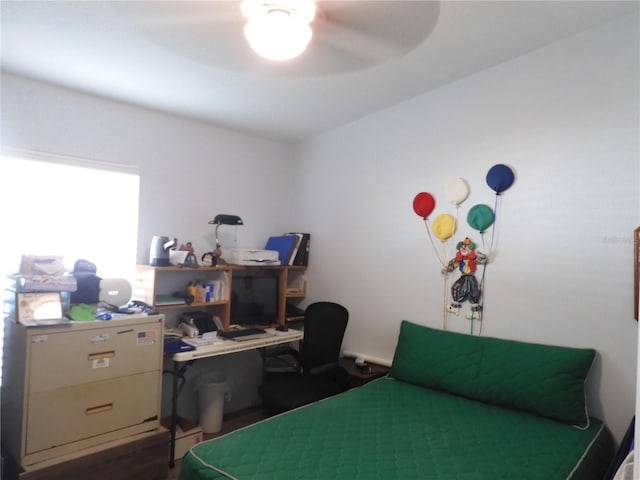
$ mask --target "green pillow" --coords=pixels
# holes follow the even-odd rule
[[[400,380],[452,393],[485,402],[525,411],[582,427],[588,426],[589,422],[586,406],[584,382],[595,357],[595,350],[544,345],[485,337],[480,337],[434,329],[403,321],[401,327],[390,375]]]

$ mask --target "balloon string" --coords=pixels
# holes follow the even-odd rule
[[[441,242],[441,263],[444,269],[447,265],[448,251],[449,253],[448,246],[450,244],[449,240],[446,240]]]
[[[487,251],[486,244],[485,232],[483,231],[481,232],[480,232],[482,247],[482,251],[485,252]],[[489,254],[490,253],[485,254],[488,256]]]
[[[487,254],[488,258],[492,254],[495,249],[497,245],[498,231],[498,226],[500,212],[501,198],[501,194],[496,194],[494,205],[494,221],[492,225],[491,232],[491,241],[489,250]]]
[[[447,330],[447,307],[446,309],[447,301],[447,275],[443,275],[443,306],[442,310],[443,320],[442,318],[443,326],[443,330]]]
[[[456,205],[456,213],[452,227],[451,234],[449,237],[450,239],[455,234],[457,227],[458,221],[458,217],[459,205]]]
[[[444,267],[445,263],[444,264],[443,256],[438,250],[433,240],[430,230],[428,221],[425,217],[424,222],[425,226],[430,242],[435,253],[442,266]]]
[[[455,205],[455,216],[453,226],[453,230],[451,233],[452,237],[455,232],[456,226],[458,224],[459,210],[459,205]]]
[[[502,195],[499,195],[496,199],[496,219],[494,223],[494,234],[492,237],[492,245],[491,250],[494,251],[497,247],[499,238],[500,228],[500,220],[502,213],[501,211],[502,207]]]
[[[438,250],[436,246],[430,231],[428,220],[425,217],[424,222],[430,242],[435,253],[442,266],[443,270],[446,268],[446,253],[445,248],[446,246],[444,242],[441,242],[442,252],[438,252]],[[447,313],[446,309],[447,293],[447,277],[448,276],[444,275],[443,282],[443,304],[442,319],[443,329],[446,330],[447,328]]]
[[[481,307],[478,312],[478,319],[480,323],[479,329],[478,336],[482,336],[484,323],[483,321],[484,307],[484,303],[485,293],[484,288],[486,277],[486,267],[487,267],[486,263],[482,265],[483,269],[480,284],[480,296],[478,304]]]

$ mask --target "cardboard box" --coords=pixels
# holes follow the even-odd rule
[[[178,426],[176,433],[174,460],[181,460],[192,446],[203,441],[203,431],[201,426],[190,421],[179,417],[177,422]],[[170,430],[171,420],[168,416],[162,419],[161,424],[166,428]]]

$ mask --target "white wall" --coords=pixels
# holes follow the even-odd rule
[[[469,208],[477,203],[492,204],[494,196],[483,180],[489,168],[496,163],[509,163],[517,173],[516,183],[504,194],[498,248],[487,271],[484,335],[594,348],[601,352],[588,386],[592,413],[606,420],[620,439],[634,410],[636,331],[632,301],[632,231],[639,223],[638,20],[637,16],[583,34],[467,78],[314,139],[292,152],[289,147],[198,123],[74,93],[10,75],[2,76],[2,145],[139,165],[142,177],[138,261],[146,263],[151,235],[175,235],[202,251],[213,246],[213,229],[207,223],[217,212],[240,214],[247,224],[237,230],[237,248],[256,246],[271,234],[294,228],[313,233],[308,302],[326,298],[344,303],[352,313],[344,347],[391,360],[401,318],[437,327],[441,325],[442,280],[421,219],[414,214],[411,205],[415,193],[429,190],[438,200],[435,214],[453,212],[443,196],[445,183],[456,176],[468,179],[473,193],[460,209],[461,225],[455,240],[477,234],[463,222]],[[246,359],[233,357],[212,366],[236,372]],[[466,332],[468,321],[453,317],[450,327]],[[233,229],[224,232],[223,243],[233,245]],[[101,192],[118,193],[114,186],[100,186]],[[248,390],[233,394],[250,402]],[[255,371],[235,373],[255,378]]]
[[[569,39],[462,80],[314,139],[299,148],[298,182],[300,186],[298,223],[313,234],[309,280],[313,299],[328,298],[344,303],[352,313],[344,348],[391,360],[401,319],[436,327],[442,326],[443,284],[439,265],[420,218],[412,210],[412,200],[419,191],[432,192],[437,202],[432,221],[438,213],[456,213],[445,197],[445,185],[451,178],[464,177],[471,185],[471,197],[460,207],[460,225],[453,244],[469,235],[480,243],[479,233],[467,226],[466,213],[476,203],[494,204],[494,195],[485,182],[485,174],[496,163],[510,164],[518,176],[513,186],[504,194],[497,249],[486,272],[484,335],[545,343],[596,348],[600,354],[589,381],[591,413],[606,420],[620,439],[634,412],[637,322],[633,318],[632,230],[639,224],[639,116],[638,16],[634,16]],[[470,323],[462,317],[450,317],[451,330],[468,331]]]
[[[291,182],[292,151],[289,146],[178,117],[166,115],[54,87],[2,72],[2,145],[108,162],[138,165],[141,177],[138,263],[148,263],[150,240],[155,235],[176,236],[181,243],[192,241],[197,254],[211,250],[215,242],[213,226],[207,223],[218,213],[240,214],[245,224],[241,227],[220,227],[219,232],[222,243],[232,248],[262,248],[270,234],[277,234],[294,227],[289,221],[287,187]],[[117,185],[96,185],[97,194],[117,194]]]

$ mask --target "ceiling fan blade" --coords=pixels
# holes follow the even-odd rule
[[[382,60],[395,57],[406,52],[406,47],[392,40],[376,36],[331,22],[327,22],[326,24],[314,29],[314,36],[311,42],[319,42],[331,48],[361,59],[366,64],[374,64],[378,63]]]
[[[117,13],[142,30],[190,28],[196,26],[207,26],[211,28],[224,24],[235,23],[239,25],[244,22],[240,9],[239,2],[221,1],[204,2],[200,1],[159,1],[155,2],[143,1],[124,1],[122,2],[112,2],[112,7]]]
[[[318,17],[312,24],[316,41],[351,56],[358,58],[366,64],[374,64],[404,55],[426,39],[435,26],[439,15],[439,2],[428,1],[404,2],[379,0],[375,1],[344,1],[327,0],[318,2]]]

